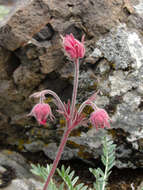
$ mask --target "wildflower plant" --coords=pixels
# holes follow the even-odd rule
[[[102,140],[103,149],[103,153],[101,158],[102,162],[105,167],[105,170],[101,170],[101,168],[93,169],[95,168],[89,168],[89,170],[94,176],[96,178],[96,182],[94,184],[93,182],[94,189],[99,190],[106,190],[106,188],[109,176],[111,174],[111,170],[112,168],[115,164],[115,149],[116,145],[112,143],[114,142],[107,137],[104,137]],[[66,185],[67,189],[70,190],[93,190],[93,189],[88,187],[88,186],[83,183],[80,183],[78,182],[79,178],[78,176],[75,176],[75,172],[70,170],[72,169],[69,167],[65,169],[64,165],[60,168],[61,169],[57,168],[57,172],[64,182],[57,188],[57,187],[53,180],[51,178],[48,186],[48,190],[64,190],[64,186]],[[45,182],[52,168],[52,165],[48,165],[47,163],[47,167],[39,166],[41,165],[35,166],[34,164],[30,165],[32,166],[31,172],[41,177]]]
[[[50,94],[48,95],[52,95],[54,100],[53,103],[55,103],[58,109],[57,110],[58,113],[63,115],[66,121],[66,126],[57,154],[50,172],[48,176],[45,184],[43,190],[47,190],[47,188],[50,182],[50,180],[54,174],[60,159],[69,135],[71,132],[76,126],[83,125],[87,124],[88,120],[83,114],[83,110],[86,106],[90,106],[95,110],[91,113],[89,121],[97,128],[101,128],[108,127],[111,125],[109,123],[110,119],[106,111],[97,107],[95,103],[96,93],[95,93],[81,104],[78,110],[76,108],[77,91],[78,87],[79,69],[79,59],[84,57],[85,53],[84,41],[84,37],[83,36],[81,42],[74,38],[73,34],[69,34],[71,35],[66,35],[64,38],[62,35],[63,45],[64,49],[66,53],[70,58],[73,62],[73,65],[75,69],[74,74],[74,82],[73,86],[72,101],[68,100],[67,104],[62,102],[58,95],[56,93],[49,89],[34,93],[29,97],[39,98],[39,103],[36,104],[29,115],[34,116],[40,125],[45,125],[49,116],[52,121],[54,118],[49,104],[45,104],[44,101],[46,99],[45,95]]]

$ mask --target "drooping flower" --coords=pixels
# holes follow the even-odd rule
[[[97,130],[99,128],[110,127],[110,125],[109,121],[111,120],[107,113],[104,109],[97,109],[96,111],[92,112],[90,117],[90,121],[92,124],[92,125],[96,127]]]
[[[74,38],[73,34],[68,35],[68,34],[64,37],[63,38],[63,42],[64,48],[67,53],[71,58],[71,59],[82,58],[83,58],[85,53],[84,42],[84,37],[83,37],[81,42]]]
[[[54,118],[54,116],[53,115],[50,107],[49,104],[43,103],[39,103],[35,105],[29,115],[28,113],[28,116],[34,116],[36,120],[37,120],[39,124],[44,125],[45,125],[47,121],[47,117],[49,116],[52,121]]]

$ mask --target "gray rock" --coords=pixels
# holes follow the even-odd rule
[[[141,111],[131,111],[130,107],[127,107],[127,104],[122,103],[117,106],[117,108],[116,112],[112,118],[113,122],[112,126],[116,128],[122,128],[124,130],[129,132],[130,133],[134,131],[140,131],[140,130],[143,126],[143,112]]]
[[[97,42],[97,45],[99,49],[106,59],[112,63],[113,63],[113,67],[116,69],[125,69],[129,67],[135,68],[135,67],[139,68],[143,63],[142,64],[143,56],[143,46],[139,37],[137,33],[135,32],[128,31],[128,30],[125,25],[121,25],[116,29],[117,30],[113,29],[106,38],[102,39]]]
[[[44,146],[44,142],[43,142],[39,140],[38,141],[32,142],[28,144],[25,143],[24,146],[27,151],[32,152],[37,152],[42,150]]]
[[[29,170],[30,168],[26,162],[26,161],[23,156],[22,156],[18,153],[7,150],[3,150],[5,151],[1,151],[0,154],[0,165],[5,165],[11,167],[14,171],[17,177],[19,178],[23,178],[23,176],[26,178],[32,177],[32,175]]]
[[[0,172],[2,176],[5,172],[5,178],[7,174],[9,175],[8,177],[7,186],[3,188],[0,188],[0,189],[5,190],[17,190],[15,189],[22,190],[42,190],[42,184],[39,180],[39,179],[34,177],[34,176],[30,171],[30,167],[23,156],[18,153],[7,150],[4,150],[0,152]],[[10,177],[10,175],[12,176],[14,177]],[[12,179],[11,180],[11,181],[8,180]],[[8,169],[8,173],[7,171]],[[11,170],[11,174],[10,172]]]
[[[95,71],[95,72],[99,72],[102,76],[103,75],[107,73],[109,73],[110,69],[109,61],[108,63],[105,59],[101,59],[103,60],[100,60],[98,65]]]
[[[138,4],[134,6],[136,13],[140,14],[141,16],[143,13],[143,1],[141,0],[140,0]]]
[[[30,180],[26,179],[17,179],[19,178],[12,180],[11,184],[7,187],[6,188],[2,188],[2,190],[17,190],[15,189],[22,190],[42,190],[43,188],[40,182],[37,181],[33,179],[28,179]]]
[[[139,106],[141,102],[141,98],[138,94],[137,96],[134,92],[127,92],[123,97],[123,101],[127,104],[131,111],[133,111],[137,110],[137,109]]]
[[[114,71],[112,76],[109,76],[110,85],[111,87],[110,96],[112,97],[117,95],[119,95],[117,96],[122,95],[132,89],[132,88],[134,84],[131,82],[133,81],[127,80],[127,76],[126,78],[127,74],[125,72],[119,71]]]
[[[96,105],[101,108],[103,108],[107,105],[109,105],[109,98],[106,96],[101,96],[97,95],[95,101]]]
[[[43,149],[44,152],[46,156],[47,156],[51,159],[53,160],[55,159],[58,148],[59,147],[55,144],[57,143],[49,143],[47,147],[46,145]],[[69,160],[73,158],[74,156],[75,158],[75,152],[77,151],[70,149],[72,148],[70,148],[66,146],[64,149],[63,154],[62,152],[61,160]]]
[[[0,172],[1,174],[5,172],[6,172],[6,168],[5,168],[2,166],[0,166]]]

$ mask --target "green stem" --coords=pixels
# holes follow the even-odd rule
[[[106,181],[108,171],[109,157],[107,152],[106,160],[106,164],[104,176],[103,182],[102,189],[103,190],[105,189]]]

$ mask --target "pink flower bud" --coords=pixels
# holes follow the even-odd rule
[[[52,121],[54,117],[51,111],[51,109],[49,105],[50,104],[41,103],[39,103],[35,105],[32,110],[28,116],[34,116],[38,122],[39,124],[44,125],[45,125],[47,121],[47,117],[49,116]]]
[[[90,118],[90,123],[91,121],[92,125],[96,127],[96,129],[101,128],[103,128],[107,126],[107,127],[111,127],[110,126],[109,120],[111,120],[107,113],[104,109],[97,109],[96,111],[92,112]]]
[[[73,34],[69,34],[71,35],[65,35],[67,36],[63,37],[63,42],[64,48],[67,53],[72,59],[83,58],[85,53],[85,50],[83,42],[84,42],[84,37],[82,38],[82,42],[80,42],[76,39],[74,38]]]

